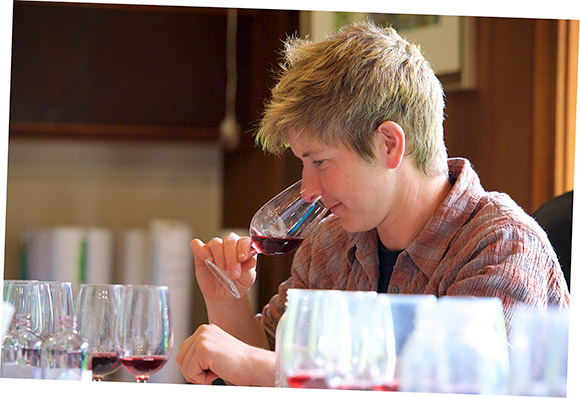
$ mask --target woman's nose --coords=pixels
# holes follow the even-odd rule
[[[303,174],[301,189],[301,195],[304,200],[308,202],[313,202],[318,198],[322,196],[322,190],[319,184],[311,178],[305,179]]]

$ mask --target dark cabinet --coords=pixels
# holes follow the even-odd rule
[[[14,2],[10,126],[10,137],[41,136],[180,139],[206,141],[219,139],[219,124],[225,115],[226,79],[226,61],[227,9],[214,8],[110,5],[32,2]],[[242,126],[246,127],[260,115],[253,107],[255,94],[267,90],[267,77],[278,53],[262,53],[268,39],[282,45],[268,30],[280,28],[273,27],[271,21],[278,21],[277,14],[288,16],[289,12],[266,11],[246,9],[237,12],[237,90],[236,113]],[[281,26],[284,32],[295,27]],[[253,34],[258,29],[264,34]]]
[[[14,6],[10,117],[10,140],[29,138],[41,139],[142,140],[178,140],[191,144],[220,141],[219,126],[226,112],[228,10],[220,8],[110,5],[15,1]],[[264,202],[300,177],[299,163],[290,156],[280,158],[266,155],[253,144],[252,131],[259,120],[264,102],[269,96],[284,39],[298,31],[299,11],[238,9],[236,20],[236,65],[237,79],[236,116],[241,128],[241,136],[236,149],[224,149],[223,228],[247,228],[254,212]],[[275,292],[278,283],[288,276],[291,256],[280,258],[259,258],[260,305]]]

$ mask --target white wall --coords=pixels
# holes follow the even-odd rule
[[[22,228],[32,226],[75,225],[109,227],[113,229],[128,228],[149,228],[149,222],[155,218],[167,218],[184,220],[190,223],[194,235],[205,240],[219,234],[221,227],[222,199],[222,154],[218,145],[198,145],[189,143],[68,141],[54,140],[13,140],[9,145],[6,224],[5,280],[19,278],[18,264],[19,236]],[[194,324],[204,321],[205,311],[202,298],[196,287],[193,293],[194,308]]]

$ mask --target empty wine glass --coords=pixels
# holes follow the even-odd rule
[[[139,285],[127,285],[122,288],[121,303],[115,329],[115,346],[117,354],[123,366],[135,376],[137,382],[145,383],[151,375],[160,370],[170,357],[173,341],[171,309],[168,286]]]
[[[515,309],[512,321],[512,329],[509,337],[510,345],[510,394],[516,395],[562,397],[567,396],[568,364],[569,316],[569,309],[548,306],[546,309],[542,309],[520,306]]]
[[[393,382],[386,389],[393,391],[398,391],[400,382],[401,370],[401,358],[407,341],[415,329],[417,315],[422,311],[426,311],[429,307],[434,306],[437,302],[437,298],[433,295],[392,294],[388,294],[393,320],[395,343],[395,349],[397,358]]]
[[[40,281],[40,299],[41,319],[34,329],[43,339],[47,339],[58,331],[58,323],[60,318],[64,316],[74,316],[75,312],[74,307],[74,299],[72,286],[71,282],[51,281]]]
[[[326,214],[328,209],[323,204],[318,197],[311,202],[304,200],[301,195],[301,179],[290,186],[263,205],[254,215],[250,224],[250,234],[252,241],[252,249],[257,253],[274,256],[285,255],[297,249],[308,234]],[[206,264],[214,275],[231,294],[238,298],[241,296],[238,290],[226,271],[218,267],[207,259]]]
[[[13,306],[14,310],[14,318],[18,314],[30,314],[31,328],[34,332],[38,333],[42,321],[41,308],[38,304],[40,301],[40,286],[37,280],[5,280],[4,283],[3,296],[3,300]]]
[[[116,353],[114,337],[116,318],[118,314],[122,285],[100,284],[81,284],[76,304],[78,332],[89,344],[90,355],[89,368],[92,372],[92,381],[102,381],[105,376],[114,373],[121,365]]]
[[[404,347],[401,360],[400,389],[405,392],[504,395],[508,393],[509,362],[507,338],[501,300],[499,298],[443,296],[433,305],[418,308],[415,329]]]
[[[42,341],[41,337],[32,330],[32,317],[37,324],[39,317],[39,284],[34,281],[5,281],[4,288],[4,298],[16,310],[8,331],[2,339],[1,372],[2,377],[21,378],[41,378],[40,357],[40,352]]]

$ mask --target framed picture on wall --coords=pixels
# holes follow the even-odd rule
[[[434,15],[417,15],[370,13],[319,11],[302,11],[300,19],[300,32],[302,38],[308,36],[311,40],[316,41],[337,30],[340,26],[357,21],[371,20],[383,26],[393,26],[400,35],[410,42],[419,46],[425,57],[431,64],[446,91],[470,90],[475,88],[475,60],[474,41],[475,37],[473,18],[469,17]]]

